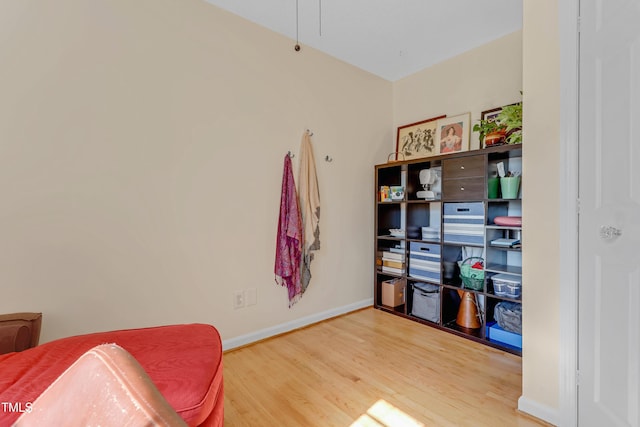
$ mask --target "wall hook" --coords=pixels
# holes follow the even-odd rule
[[[309,135],[309,136],[313,136],[313,132],[309,129],[306,130]]]
[[[330,163],[331,162],[333,161],[333,158],[328,155],[325,157],[325,161]]]
[[[287,155],[292,159],[295,157],[295,153],[294,155],[291,151],[288,151]]]

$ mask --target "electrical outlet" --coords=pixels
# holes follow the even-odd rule
[[[251,306],[257,304],[257,289],[255,288],[248,288],[245,292],[245,300],[246,306]]]
[[[236,309],[243,308],[245,305],[245,301],[244,292],[240,290],[234,292],[234,309]]]

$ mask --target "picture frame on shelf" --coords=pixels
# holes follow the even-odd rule
[[[444,154],[461,152],[469,150],[470,128],[470,113],[466,113],[455,116],[439,119],[437,124],[436,143],[440,154]]]
[[[481,120],[484,120],[488,122],[495,122],[496,119],[500,112],[502,111],[503,107],[496,107],[498,108],[494,108],[487,110],[481,112]]]
[[[445,118],[446,115],[439,116],[402,126],[398,127],[397,131],[396,146],[396,161],[401,154],[406,159],[422,158],[440,154],[439,146],[436,142],[437,125],[439,120]]]
[[[501,123],[502,126],[498,127],[497,123],[505,108],[511,109],[516,106],[522,105],[521,101],[481,112],[481,118],[478,124],[474,126],[474,131],[479,132],[480,148],[486,148],[494,146],[521,142],[521,108],[520,111],[520,124],[514,123],[517,117],[513,111],[508,114],[507,123]],[[505,116],[500,120],[505,120]]]

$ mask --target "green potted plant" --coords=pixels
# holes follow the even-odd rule
[[[473,131],[479,133],[480,144],[485,143],[485,146],[489,146],[496,145],[504,141],[506,134],[506,130],[504,126],[498,123],[495,117],[490,119],[482,119],[473,126]]]
[[[506,144],[517,144],[522,143],[522,102],[515,104],[504,106],[496,118],[496,121],[499,125],[504,127],[506,132]]]

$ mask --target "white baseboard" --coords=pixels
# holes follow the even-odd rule
[[[223,351],[229,350],[284,333],[297,329],[350,312],[360,309],[368,307],[373,305],[373,298],[369,298],[361,301],[315,314],[260,330],[258,331],[222,341]]]
[[[555,426],[559,426],[559,413],[558,409],[550,407],[522,396],[518,399],[518,409],[521,411],[547,422]]]

